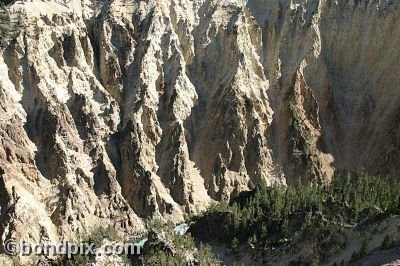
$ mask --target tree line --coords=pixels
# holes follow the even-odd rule
[[[253,191],[245,193],[234,200],[230,204],[222,203],[212,206],[205,215],[211,215],[223,212],[229,212],[231,218],[226,221],[224,227],[217,230],[214,235],[220,241],[228,243],[233,250],[243,243],[248,243],[258,247],[277,246],[287,243],[296,235],[306,234],[317,227],[330,224],[345,225],[356,225],[376,219],[380,219],[393,214],[400,214],[400,183],[395,180],[389,180],[384,178],[363,175],[355,177],[336,177],[331,185],[320,185],[314,184],[310,185],[284,186],[275,185],[270,187],[263,183],[257,186]]]

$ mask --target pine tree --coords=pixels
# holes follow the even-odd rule
[[[282,237],[286,238],[288,237],[289,221],[288,217],[285,217],[285,218],[281,226],[281,231]]]

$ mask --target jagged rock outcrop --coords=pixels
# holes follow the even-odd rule
[[[46,1],[16,1],[8,9],[24,13],[20,34],[0,50],[0,134],[1,138],[0,165],[4,172],[0,185],[2,225],[2,240],[12,237],[41,241],[44,231],[49,239],[73,238],[99,224],[114,223],[128,234],[143,230],[141,218],[161,216],[177,221],[202,210],[213,200],[228,200],[264,180],[268,183],[329,182],[336,168],[394,176],[399,173],[398,93],[400,48],[396,40],[400,37],[400,29],[396,23],[400,10],[398,1],[268,0],[226,1],[201,0],[125,1]],[[31,230],[22,230],[28,223]]]

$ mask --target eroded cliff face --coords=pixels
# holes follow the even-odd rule
[[[214,200],[228,200],[242,191],[250,189],[263,180],[268,183],[329,182],[336,170],[367,171],[372,174],[395,175],[399,173],[399,93],[397,89],[400,79],[400,28],[396,20],[400,14],[399,1],[264,0],[232,1],[225,0],[101,1],[71,0],[65,5],[57,1],[45,2],[34,0],[30,2],[18,2],[9,7],[14,11],[21,10],[27,14],[20,35],[0,51],[0,132],[1,136],[0,165],[3,173],[0,185],[2,223],[0,232],[3,240],[10,237],[41,241],[75,237],[101,224],[114,224],[128,235],[143,230],[142,218],[160,216],[178,221],[205,208]]]

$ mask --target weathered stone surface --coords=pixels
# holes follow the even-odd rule
[[[398,90],[400,66],[399,26],[397,22],[400,10],[399,1],[263,0],[233,1],[194,0],[105,1],[71,0],[66,5],[59,1],[33,1],[16,1],[11,7],[11,11],[21,10],[27,14],[19,36],[0,50],[0,166],[4,171],[0,184],[2,225],[0,229],[2,240],[12,237],[38,241],[74,238],[100,224],[114,224],[129,234],[143,230],[142,217],[162,217],[176,221],[183,220],[187,215],[204,210],[212,200],[228,200],[264,180],[268,183],[329,182],[335,170],[367,171],[373,174],[395,175],[399,173]]]

